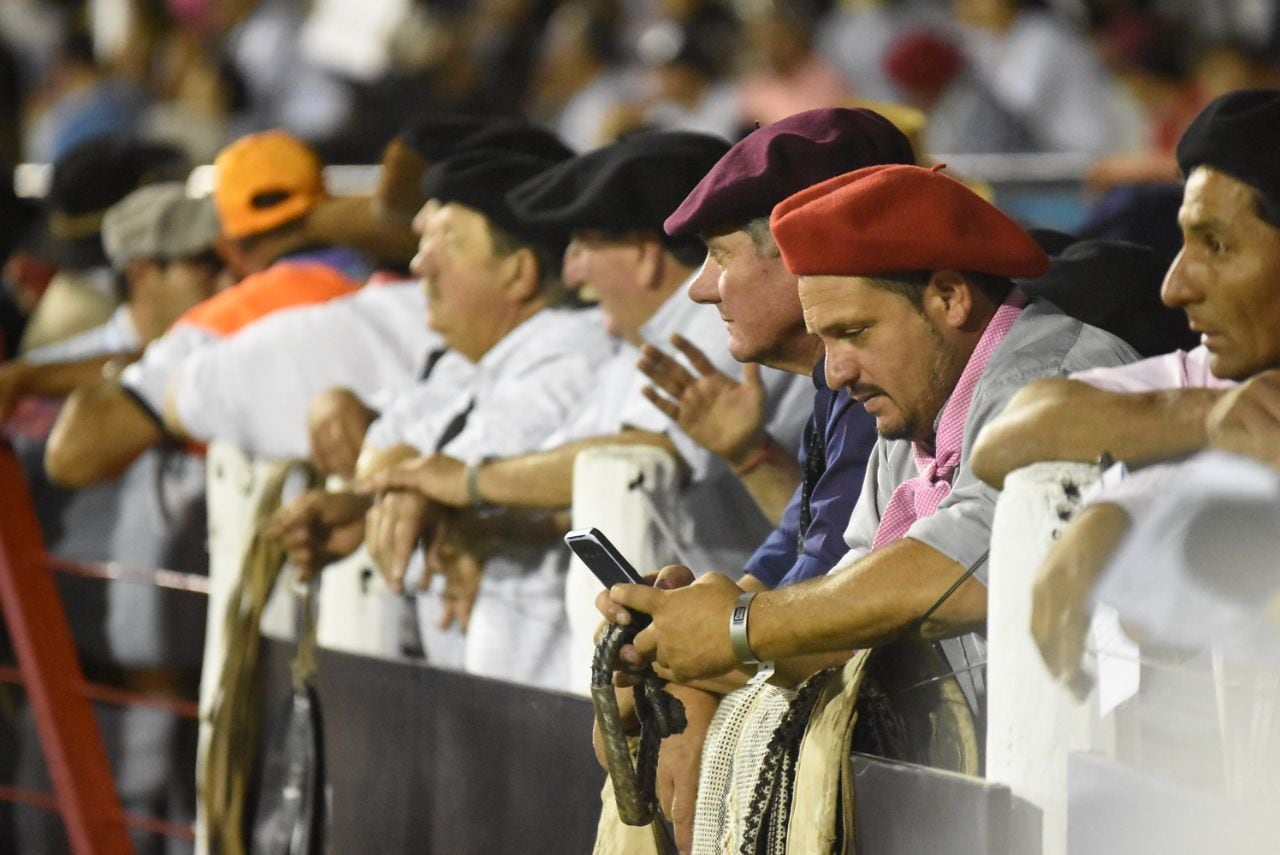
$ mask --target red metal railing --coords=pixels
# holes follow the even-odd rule
[[[17,668],[0,665],[0,681],[24,685],[53,787],[52,795],[0,784],[0,800],[58,812],[62,819],[73,851],[79,855],[126,855],[133,852],[128,828],[189,840],[194,837],[191,827],[123,812],[90,702],[157,707],[186,718],[198,718],[198,706],[189,700],[145,695],[85,680],[55,581],[54,571],[113,582],[153,584],[170,589],[208,594],[207,579],[170,571],[142,571],[108,565],[83,564],[47,555],[21,467],[9,447],[0,440],[0,607],[19,662]]]

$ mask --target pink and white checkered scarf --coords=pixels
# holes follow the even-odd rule
[[[873,541],[873,550],[900,539],[917,519],[932,515],[951,490],[951,483],[960,460],[965,424],[975,388],[989,360],[1026,305],[1026,297],[1015,288],[992,318],[971,355],[951,395],[945,405],[937,427],[933,455],[919,443],[913,443],[913,452],[918,475],[900,484],[893,492],[882,516]]]

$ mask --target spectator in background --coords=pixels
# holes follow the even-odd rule
[[[30,128],[30,137],[27,144],[27,157],[37,162],[53,162],[67,154],[82,142],[105,135],[128,137],[136,132],[139,119],[148,102],[147,93],[135,84],[115,75],[97,61],[92,37],[84,31],[72,27],[65,33],[54,71],[37,99],[42,103]]]
[[[1135,14],[1112,20],[1101,36],[1101,51],[1107,65],[1144,113],[1145,134],[1142,151],[1135,153],[1113,153],[1102,158],[1091,167],[1086,180],[1093,190],[1104,190],[1117,185],[1176,181],[1178,173],[1174,150],[1177,140],[1208,98],[1189,73],[1185,39],[1180,33],[1153,17],[1140,17]]]
[[[207,343],[234,333],[253,320],[283,308],[322,301],[353,292],[368,273],[361,256],[342,247],[315,247],[305,229],[305,215],[325,197],[320,160],[308,146],[282,131],[272,131],[243,138],[225,149],[217,158],[213,198],[224,239],[223,250],[229,266],[244,280],[187,311],[163,336],[150,344],[139,361],[127,367],[119,378],[78,390],[69,400],[52,433],[45,463],[51,479],[72,486],[92,483],[123,471],[143,450],[162,442],[165,393],[169,379],[185,357]]]
[[[855,96],[855,91],[828,60],[816,52],[814,46],[816,11],[809,0],[763,0],[756,3],[744,4],[744,22],[748,48],[746,69],[739,82],[739,93],[742,122],[747,125],[772,123],[805,110],[843,105]]]
[[[876,101],[900,101],[902,94],[884,69],[884,55],[899,33],[922,28],[939,28],[949,24],[944,4],[916,2],[912,0],[839,0],[820,22],[818,29],[818,50],[836,65],[845,79],[862,97]]]
[[[101,378],[104,367],[113,359],[131,360],[191,307],[213,295],[219,284],[222,265],[214,249],[220,231],[211,200],[189,198],[182,183],[163,183],[138,189],[109,209],[103,219],[103,242],[106,254],[120,281],[127,300],[100,326],[57,343],[31,350],[21,359],[0,365],[0,422],[5,419],[22,396],[62,397]]]
[[[953,0],[953,14],[964,26],[964,49],[974,73],[1005,108],[1027,126],[1037,150],[1101,153],[1128,150],[1140,144],[1137,115],[1105,71],[1089,42],[1079,33],[1029,0]]]
[[[606,133],[610,140],[630,131],[645,127],[690,131],[715,135],[728,139],[734,139],[742,122],[739,102],[735,85],[722,76],[709,45],[703,43],[703,31],[668,20],[660,20],[644,31],[636,44],[636,52],[645,74],[643,101],[620,107],[608,124]]]
[[[50,187],[45,198],[46,222],[25,252],[57,266],[28,322],[20,348],[23,354],[106,322],[123,299],[102,247],[101,230],[104,212],[136,188],[154,182],[184,180],[191,166],[183,154],[172,146],[137,141],[116,137],[103,137],[86,140],[54,163]]]
[[[534,73],[529,112],[534,119],[547,121],[574,151],[583,152],[607,143],[603,135],[605,121],[615,106],[631,97],[631,76],[620,62],[621,49],[618,36],[620,11],[616,2],[587,2],[573,0],[560,4],[549,20],[542,42],[540,56]]]
[[[1001,105],[984,83],[973,73],[963,53],[945,36],[925,30],[916,30],[902,35],[891,43],[884,55],[884,71],[910,103],[924,111],[928,117],[921,140],[926,154],[1023,152],[1033,149],[1031,135],[1021,121]]]
[[[1225,41],[1211,44],[1199,53],[1192,61],[1192,74],[1198,87],[1204,92],[1206,98],[1218,97],[1229,92],[1244,89],[1275,88],[1280,86],[1280,63],[1276,57],[1238,41]]]

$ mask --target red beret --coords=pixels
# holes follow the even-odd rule
[[[907,165],[880,165],[846,173],[796,193],[777,205],[771,215],[771,228],[787,268],[795,275],[834,275],[861,276],[918,271],[951,270],[987,273],[1015,278],[1036,278],[1049,269],[1048,256],[1019,225],[959,182],[933,169]]]

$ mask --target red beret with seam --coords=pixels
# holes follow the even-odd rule
[[[1028,279],[1043,275],[1049,268],[1049,258],[1030,236],[1010,218],[962,184],[934,169],[908,165],[879,165],[846,173],[801,191],[780,202],[772,211],[770,227],[789,271],[796,275],[870,276],[917,271],[954,270]]]

